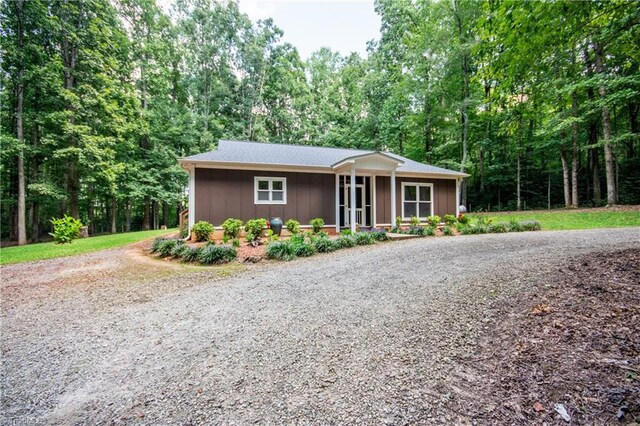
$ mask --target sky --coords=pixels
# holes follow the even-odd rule
[[[323,47],[329,47],[345,56],[355,51],[366,57],[366,48],[368,40],[379,39],[380,17],[375,13],[373,0],[239,0],[239,9],[248,15],[252,21],[272,17],[276,25],[284,31],[283,41],[288,42],[295,46],[298,50],[302,59],[306,59],[315,51]]]

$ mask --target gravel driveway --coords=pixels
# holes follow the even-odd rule
[[[78,423],[150,424],[233,423],[351,423],[443,423],[464,420],[464,413],[449,413],[443,406],[451,395],[441,392],[449,372],[456,367],[456,358],[474,350],[477,337],[490,331],[495,306],[563,264],[573,255],[640,246],[640,227],[627,229],[482,235],[408,240],[350,249],[287,263],[273,263],[233,269],[177,268],[161,261],[134,258],[126,249],[2,268],[2,318],[1,423],[73,424]],[[65,273],[76,264],[86,265],[85,273]]]

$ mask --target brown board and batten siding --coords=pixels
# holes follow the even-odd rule
[[[237,170],[202,168],[195,168],[195,221],[204,220],[218,226],[227,218],[237,218],[244,221],[256,218],[280,217],[284,220],[293,218],[304,224],[317,217],[322,217],[327,225],[335,224],[335,175],[331,174]],[[256,177],[286,177],[287,204],[255,204],[254,183]]]
[[[456,181],[452,179],[436,179],[424,178],[402,177],[396,177],[396,214],[402,217],[402,182],[430,183],[433,184],[433,192],[434,214],[443,218],[445,214],[456,214]],[[396,220],[391,218],[390,193],[390,177],[377,176],[376,179],[376,219],[378,223],[385,224],[393,224]]]

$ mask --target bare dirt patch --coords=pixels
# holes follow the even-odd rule
[[[462,363],[466,366],[453,373],[448,387],[457,398],[453,398],[450,405],[457,412],[465,412],[472,418],[496,424],[531,423],[565,423],[558,412],[561,403],[573,424],[593,424],[632,423],[640,421],[640,249],[585,255],[558,269],[557,273],[551,274],[539,280],[533,292],[521,295],[512,303],[505,307],[495,328],[482,339],[477,353]],[[477,396],[473,401],[465,397],[471,391]]]

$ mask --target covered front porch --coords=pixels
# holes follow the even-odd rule
[[[349,229],[354,233],[359,226],[374,227],[381,225],[390,225],[389,223],[379,224],[377,216],[377,203],[376,176],[390,177],[390,196],[388,200],[392,219],[396,217],[396,171],[404,162],[389,155],[380,152],[348,158],[332,166],[336,172],[335,179],[336,233],[343,229]]]

